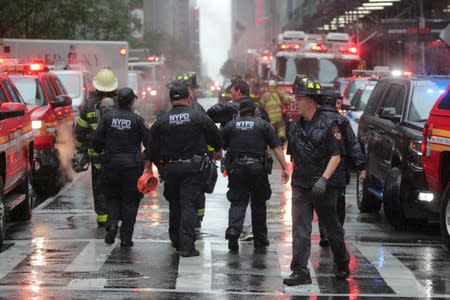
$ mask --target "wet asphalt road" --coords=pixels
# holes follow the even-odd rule
[[[229,253],[224,235],[227,224],[228,202],[225,195],[227,179],[220,175],[214,194],[207,194],[206,214],[196,246],[201,252],[201,257],[183,258],[172,249],[168,235],[168,204],[162,196],[162,187],[142,199],[134,233],[135,246],[130,249],[120,248],[120,240],[114,245],[106,245],[103,241],[105,230],[97,227],[91,194],[90,172],[80,173],[55,196],[45,200],[36,207],[31,223],[8,223],[7,239],[0,248],[0,299],[251,299],[255,298],[272,299],[407,299],[450,298],[450,258],[440,241],[438,225],[434,224],[416,224],[403,233],[394,231],[382,214],[360,214],[356,208],[354,179],[348,188],[346,225],[345,225],[347,246],[351,256],[351,277],[344,282],[333,278],[333,261],[329,249],[320,249],[317,223],[314,219],[310,265],[313,284],[296,287],[283,287],[282,278],[290,274],[289,265],[291,252],[290,187],[281,183],[279,167],[275,167],[271,180],[273,193],[268,205],[268,224],[270,245],[265,252],[255,252],[252,242],[240,242],[239,254]],[[216,99],[202,99],[202,103],[209,107]]]

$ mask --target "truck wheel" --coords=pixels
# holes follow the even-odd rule
[[[448,184],[446,189],[442,197],[441,204],[440,224],[441,228],[441,235],[444,243],[448,250],[450,251],[450,199],[450,184]]]
[[[5,196],[4,197],[3,181],[1,177],[0,176],[0,245],[2,244],[6,237],[6,209],[4,204]]]
[[[381,205],[381,201],[372,195],[368,190],[370,180],[368,175],[363,182],[360,181],[357,174],[356,186],[357,198],[356,196],[357,202],[357,206],[361,213],[376,213],[380,211]]]
[[[19,186],[18,192],[25,194],[25,200],[12,210],[10,214],[10,218],[14,221],[29,221],[32,216],[32,211],[34,200],[34,196],[33,189],[31,183],[31,170],[27,175],[25,181]]]
[[[389,222],[395,229],[400,230],[404,230],[406,227],[406,222],[401,205],[401,201],[402,195],[401,196],[402,184],[402,175],[400,169],[396,167],[394,167],[387,178],[385,183],[383,200],[384,212]]]

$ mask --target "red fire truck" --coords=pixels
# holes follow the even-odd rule
[[[21,220],[26,221],[31,218],[33,202],[33,195],[31,181],[33,158],[33,144],[30,111],[25,105],[19,93],[12,82],[5,73],[0,73],[0,245],[5,238],[6,217],[9,216],[11,220],[17,221]]]
[[[68,95],[63,85],[56,75],[50,72],[47,67],[40,63],[26,64],[9,63],[2,66],[2,70],[7,73],[17,88],[31,113],[32,125],[35,147],[33,173],[33,186],[36,193],[43,195],[50,195],[56,193],[68,177],[68,173],[64,167],[68,163],[73,151],[73,136],[72,136],[74,120],[73,116],[72,101]]]

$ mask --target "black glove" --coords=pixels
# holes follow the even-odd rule
[[[326,191],[327,184],[328,180],[324,177],[322,176],[317,180],[312,189],[312,193],[317,196],[322,196]]]

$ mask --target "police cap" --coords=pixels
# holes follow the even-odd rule
[[[170,99],[175,101],[178,100],[182,100],[188,98],[189,94],[189,91],[187,86],[183,84],[177,83],[175,83],[170,85],[169,96],[170,94]]]
[[[249,99],[244,99],[239,102],[239,109],[241,112],[244,111],[252,111],[256,110],[256,104],[253,100]]]
[[[118,93],[118,103],[120,107],[124,107],[130,104],[133,100],[137,98],[132,88],[126,87],[121,89],[120,89]]]

